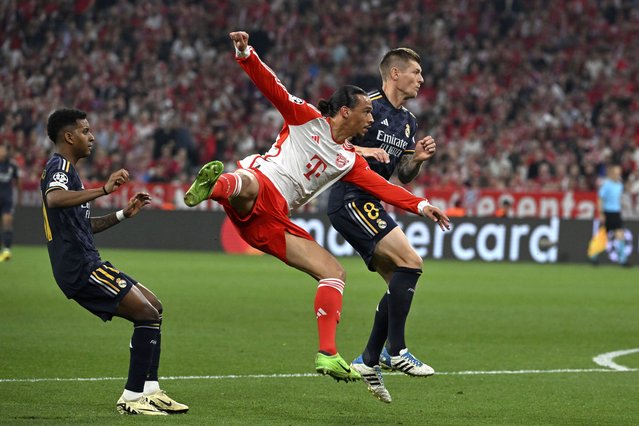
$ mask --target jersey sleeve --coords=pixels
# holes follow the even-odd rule
[[[370,168],[365,159],[357,154],[355,164],[349,173],[344,176],[342,180],[353,184],[368,192],[383,201],[409,212],[420,214],[418,208],[418,204],[423,201],[428,201],[424,198],[421,198],[414,195],[405,189],[389,182]]]
[[[249,55],[245,57],[236,57],[237,61],[256,86],[273,105],[279,110],[286,122],[292,125],[298,125],[303,124],[316,118],[321,117],[321,113],[312,105],[301,99],[290,94],[274,73],[259,57],[252,47],[249,47]]]
[[[600,187],[598,191],[598,197],[603,199],[604,198],[605,198],[607,190],[607,186],[606,183],[608,182],[604,182]]]
[[[46,171],[44,186],[44,196],[50,192],[54,190],[69,190],[69,180],[70,182],[69,170],[67,170],[63,167],[52,167]]]

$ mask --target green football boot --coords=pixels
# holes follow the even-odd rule
[[[195,180],[187,192],[184,197],[184,201],[187,206],[193,207],[209,198],[212,192],[213,187],[222,173],[224,168],[223,164],[219,161],[212,161],[203,166],[200,170]]]
[[[321,353],[317,353],[315,361],[315,367],[317,372],[324,375],[328,375],[338,381],[342,380],[347,382],[360,380],[361,378],[360,374],[351,368],[347,362],[338,354],[330,356]]]

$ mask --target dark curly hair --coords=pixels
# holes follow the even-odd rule
[[[54,111],[49,117],[47,121],[47,135],[52,142],[57,143],[57,138],[60,131],[65,127],[71,125],[75,125],[77,120],[81,120],[87,118],[87,113],[82,110],[65,108]]]

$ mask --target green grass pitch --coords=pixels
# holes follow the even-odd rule
[[[426,261],[407,327],[407,341],[412,352],[432,365],[438,373],[427,380],[388,374],[385,382],[395,401],[388,406],[373,399],[362,383],[337,383],[329,378],[312,374],[317,342],[313,305],[315,281],[267,256],[229,256],[222,254],[104,249],[101,255],[157,293],[165,306],[162,350],[161,383],[170,395],[191,406],[189,414],[160,419],[163,424],[233,424],[296,425],[300,424],[503,425],[639,425],[639,352],[629,351],[639,348],[639,282],[636,271],[609,266],[555,265]],[[130,424],[160,420],[119,416],[114,409],[126,377],[131,326],[121,318],[105,324],[62,295],[53,280],[45,247],[17,246],[12,261],[0,264],[0,424]],[[338,329],[338,348],[349,361],[365,346],[375,307],[385,288],[380,278],[367,271],[359,258],[344,258],[348,276],[341,324]],[[623,372],[596,364],[592,359],[598,355],[629,349],[626,355],[608,358]]]

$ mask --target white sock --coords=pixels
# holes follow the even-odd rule
[[[143,395],[149,395],[154,393],[160,390],[159,382],[157,381],[145,381],[143,393],[145,394]]]
[[[135,401],[143,397],[143,393],[139,392],[135,392],[125,389],[122,395],[123,399],[127,400],[128,401]]]

